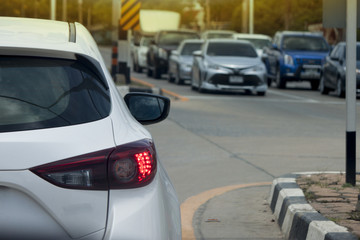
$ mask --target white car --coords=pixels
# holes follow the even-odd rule
[[[147,68],[147,52],[152,39],[153,39],[153,36],[149,36],[143,35],[145,36],[142,36],[139,43],[138,43],[134,46],[132,55],[133,61],[133,65],[134,71],[140,73],[145,69]]]
[[[90,34],[81,24],[34,19],[0,17],[0,110],[1,114],[0,123],[0,239],[34,240],[45,239],[58,240],[79,239],[83,240],[116,239],[181,239],[181,233],[179,203],[173,187],[157,155],[151,135],[141,124],[150,124],[163,120],[168,114],[170,102],[168,98],[144,93],[133,93],[121,98],[108,72],[96,45]]]
[[[259,56],[262,57],[263,53],[263,49],[266,47],[270,47],[272,46],[271,41],[271,37],[268,36],[263,34],[252,34],[240,33],[236,33],[238,34],[234,34],[234,38],[240,40],[246,40],[252,43],[254,46]]]
[[[254,47],[251,42],[231,39],[210,39],[205,42],[201,50],[193,53],[194,59],[192,69],[191,88],[196,89],[200,92],[211,91],[222,91],[226,92],[235,91],[245,91],[245,93],[255,93],[260,96],[265,96],[267,89],[267,85],[265,81],[266,77],[266,68],[260,57],[258,55]]]

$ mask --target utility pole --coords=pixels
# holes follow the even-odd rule
[[[248,25],[249,27],[248,20],[248,0],[243,0],[242,5],[242,33],[247,33],[248,31]]]
[[[211,20],[210,16],[211,12],[210,11],[210,3],[209,1],[211,0],[206,0],[206,8],[205,6],[206,12],[206,29],[209,29],[210,27],[210,22]]]
[[[78,21],[81,23],[83,23],[83,9],[82,11],[83,4],[83,0],[78,0]]]
[[[50,19],[52,20],[56,20],[56,0],[51,0],[51,4],[50,15]]]
[[[67,20],[67,0],[62,0],[62,20],[65,21]]]
[[[249,33],[252,34],[254,33],[254,0],[249,0]]]
[[[351,183],[354,187],[356,183],[356,56],[357,20],[357,0],[347,0],[346,3],[346,106],[347,112],[346,135],[346,183]]]

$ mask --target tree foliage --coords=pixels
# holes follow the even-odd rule
[[[322,22],[322,0],[254,0],[254,29],[255,33],[260,33],[269,35],[273,35],[277,30],[306,30],[308,25]],[[239,32],[242,31],[243,12],[242,5],[243,0],[197,0],[205,8],[208,1],[210,9],[210,20],[214,22],[229,22],[231,28]],[[1,0],[0,9],[0,16],[30,17],[43,18],[48,19],[50,16],[50,0]],[[87,26],[87,17],[90,16],[92,25],[97,24],[109,27],[111,23],[112,0],[82,0],[83,4],[83,23]],[[183,20],[190,21],[191,17],[185,15],[184,9],[189,1],[183,0],[141,0],[143,9],[150,9],[171,10],[184,14]],[[78,0],[67,0],[67,21],[78,21]],[[63,0],[57,0],[57,19],[62,21],[62,4]]]

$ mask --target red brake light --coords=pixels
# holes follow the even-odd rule
[[[43,165],[30,169],[32,172],[51,183],[60,187],[73,189],[96,190],[121,189],[141,187],[150,183],[154,177],[156,172],[156,153],[153,143],[147,139],[135,142],[100,151],[79,156]]]
[[[134,188],[137,187],[144,186],[150,183],[154,177],[156,172],[156,155],[155,148],[152,142],[148,140],[144,140],[116,147],[115,151],[111,153],[109,160],[109,180],[110,188],[113,189]]]

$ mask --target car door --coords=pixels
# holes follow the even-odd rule
[[[326,80],[330,87],[334,89],[336,89],[337,80],[338,70],[340,58],[341,47],[339,44],[330,55],[330,57],[329,57],[326,65],[327,73]]]

